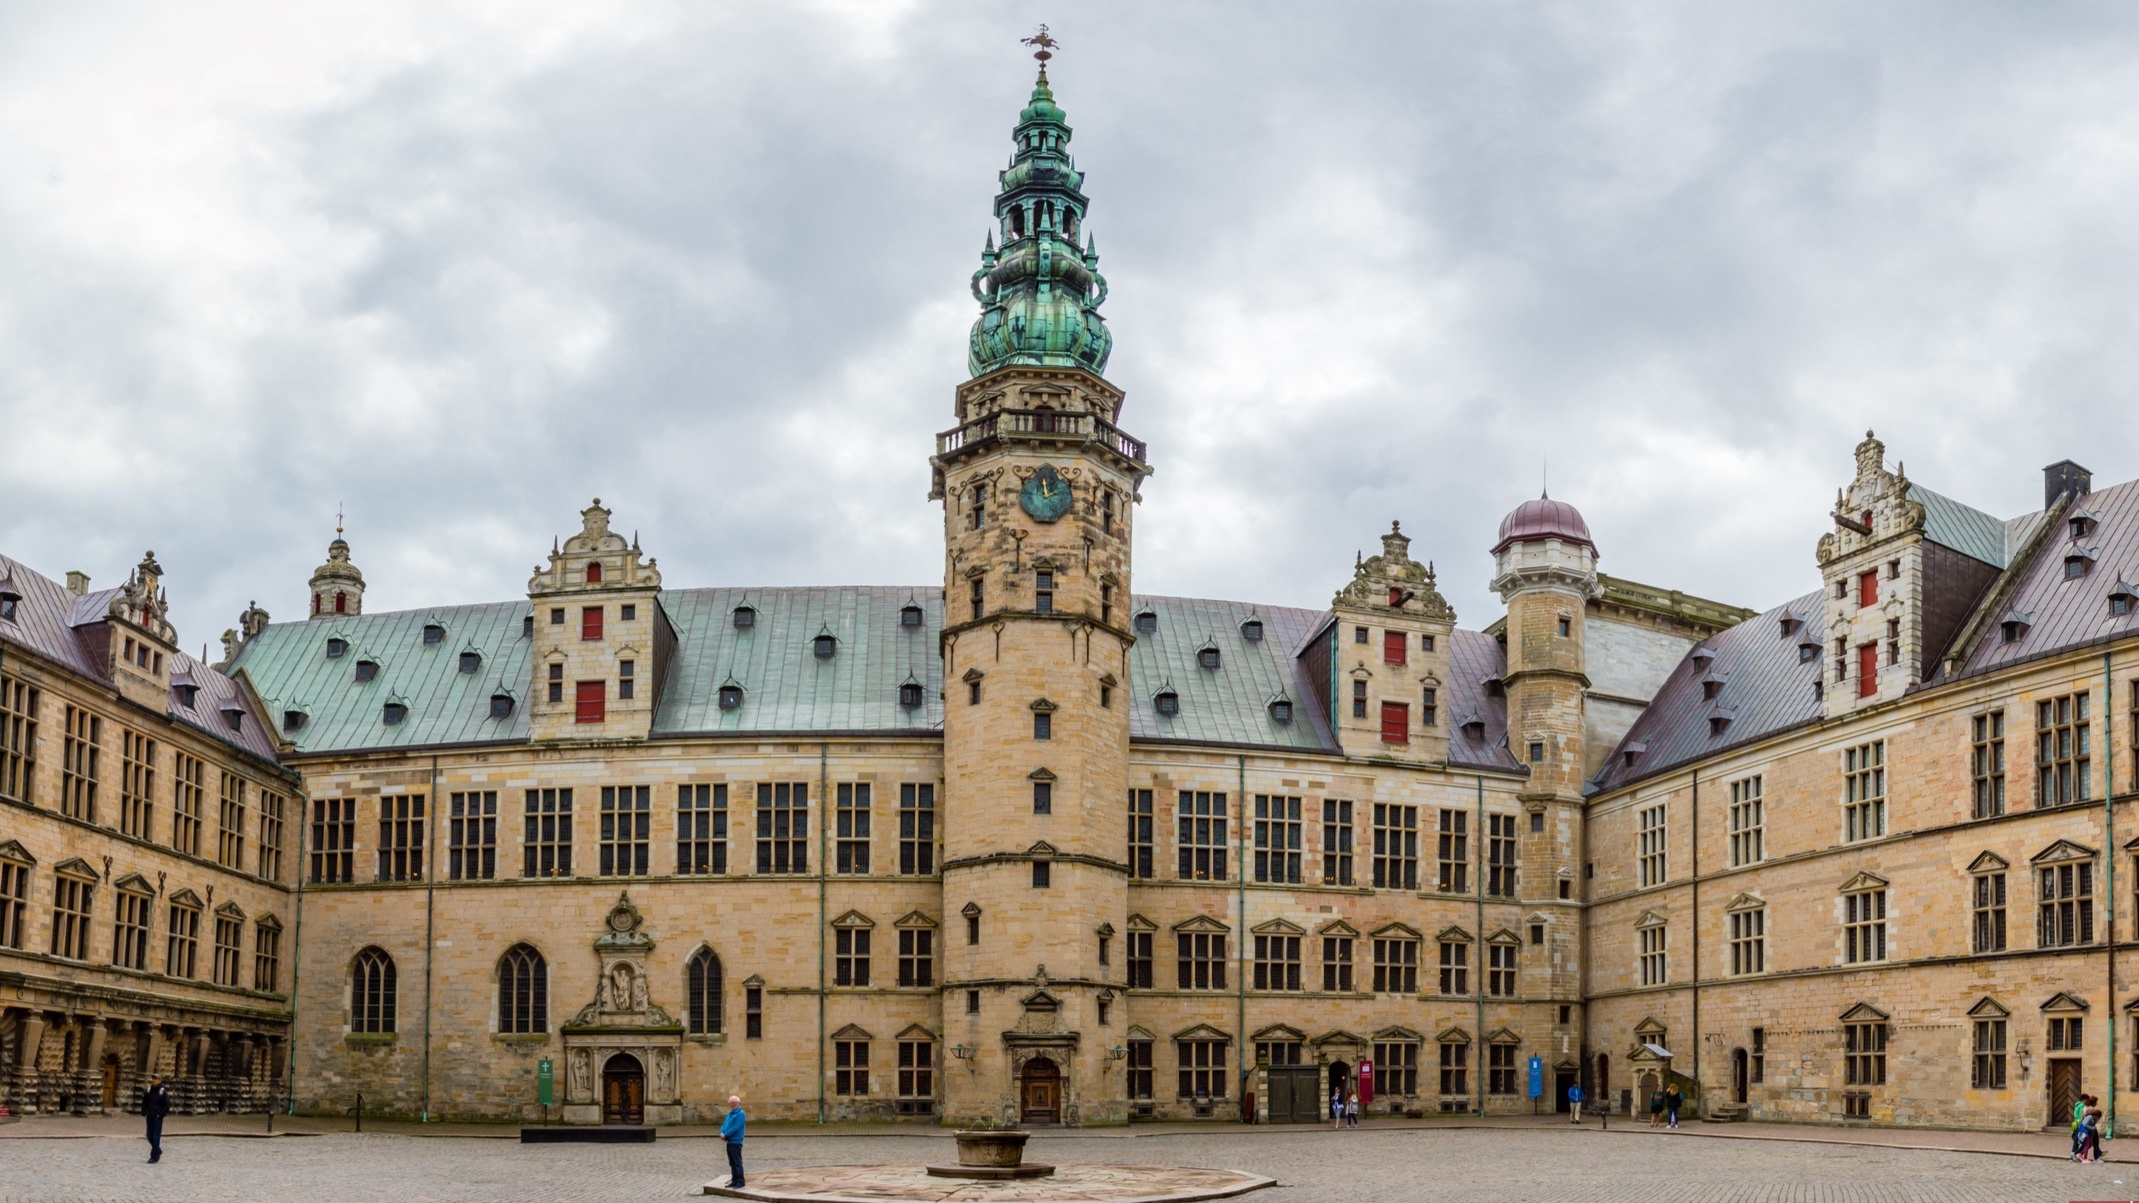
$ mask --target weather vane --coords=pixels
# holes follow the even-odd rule
[[[336,532],[338,536],[344,533],[343,527],[344,519],[343,505],[338,502],[337,511],[337,521]]]
[[[1048,26],[1044,23],[1039,26],[1036,34],[1020,40],[1021,44],[1035,47],[1034,58],[1039,61],[1041,73],[1044,77],[1047,62],[1053,57],[1052,51],[1061,44],[1050,35]]]

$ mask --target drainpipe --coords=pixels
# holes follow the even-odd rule
[[[424,994],[421,1122],[429,1123],[433,963],[435,944],[435,868],[437,841],[436,823],[440,800],[438,791],[439,777],[438,756],[431,756],[431,781],[429,819],[426,826],[430,828],[425,867],[426,947],[424,962]]]
[[[1252,1079],[1253,1067],[1245,1024],[1245,985],[1248,971],[1246,956],[1249,937],[1246,922],[1246,847],[1248,840],[1248,798],[1245,785],[1245,756],[1236,755],[1240,824],[1237,843],[1237,929],[1236,965],[1237,1029],[1240,1048],[1241,1099],[1244,1107],[1246,1086]],[[1244,1114],[1243,1122],[1252,1122],[1253,1116]]]
[[[299,847],[294,869],[296,897],[292,936],[292,979],[290,995],[291,1011],[290,1033],[286,1043],[289,1058],[285,1099],[286,1114],[295,1115],[294,1095],[297,1063],[296,1048],[298,1030],[297,1017],[302,960],[301,939],[305,875],[307,863],[311,800],[301,790],[297,792],[296,820],[299,831]]]
[[[817,1112],[817,1121],[821,1126],[827,1122],[827,1104],[825,1092],[825,1058],[827,990],[826,967],[826,938],[828,874],[828,835],[830,804],[828,793],[828,744],[820,741],[819,824],[820,829],[819,886],[819,919],[817,927],[819,986],[817,993]]]
[[[1481,955],[1473,967],[1475,978],[1476,1050],[1482,1053],[1489,1053],[1484,1026],[1484,996],[1487,967],[1485,963],[1487,950],[1484,927],[1484,892],[1486,871],[1485,854],[1486,843],[1483,780],[1482,775],[1475,775],[1476,789],[1476,824],[1472,834],[1477,855],[1475,887],[1476,907],[1476,946]],[[1476,1091],[1476,1115],[1483,1117],[1487,1066],[1482,1059],[1473,1067],[1477,1070]]]
[[[1697,768],[1691,771],[1692,791],[1691,805],[1692,845],[1692,901],[1693,964],[1692,969],[1693,1076],[1697,1092],[1696,1111],[1700,1114],[1703,1106],[1699,1099],[1703,1089],[1700,1069],[1702,1036],[1701,1029],[1701,936],[1699,890],[1700,883],[1699,774]]]
[[[2116,990],[2115,965],[2117,896],[2116,867],[2121,852],[2116,842],[2114,811],[2113,723],[2110,716],[2114,701],[2110,651],[2103,652],[2104,704],[2101,711],[2102,729],[2106,871],[2108,904],[2105,908],[2105,937],[2107,996],[2107,1108],[2104,1136],[2114,1136],[2117,1093],[2117,1061],[2116,1042],[2119,1017],[2115,1002]]]

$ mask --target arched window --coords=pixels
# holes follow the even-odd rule
[[[396,1033],[397,973],[395,963],[390,955],[375,945],[362,950],[354,961],[351,986],[350,1031],[358,1033]]]
[[[547,1033],[547,966],[542,954],[523,942],[510,948],[500,962],[498,1029],[499,1033]]]
[[[686,973],[687,1029],[691,1035],[723,1033],[723,971],[721,961],[710,949],[701,948],[689,960]]]

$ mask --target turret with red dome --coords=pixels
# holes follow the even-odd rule
[[[1595,546],[1585,521],[1577,509],[1566,502],[1551,500],[1547,494],[1539,498],[1521,503],[1502,520],[1492,553],[1496,555],[1513,542],[1556,539],[1589,547],[1594,552]]]

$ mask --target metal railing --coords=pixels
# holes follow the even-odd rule
[[[942,455],[992,439],[1010,437],[1102,442],[1119,454],[1140,463],[1146,461],[1146,445],[1092,414],[1072,411],[1022,410],[995,411],[937,436],[937,454]]]

